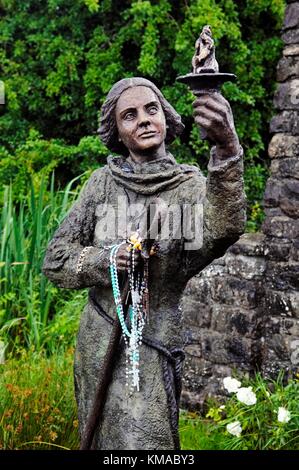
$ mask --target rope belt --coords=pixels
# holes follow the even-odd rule
[[[164,384],[167,397],[168,409],[172,434],[174,442],[175,450],[180,450],[180,444],[178,428],[179,412],[179,403],[182,386],[181,380],[182,370],[182,366],[185,356],[184,351],[180,348],[174,348],[168,349],[160,342],[142,336],[142,343],[162,354],[162,368]],[[89,300],[92,305],[99,315],[112,325],[113,325],[115,320],[109,315],[105,311],[98,302],[93,288],[91,288],[89,292]]]

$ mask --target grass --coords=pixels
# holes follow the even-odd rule
[[[64,352],[61,348],[50,355],[44,350],[22,350],[7,359],[5,363],[0,365],[0,449],[73,449],[78,449],[79,443],[77,413],[74,395],[73,374],[73,347]],[[212,402],[207,417],[181,410],[180,417],[180,434],[182,450],[249,450],[282,449],[295,450],[299,449],[299,382],[296,378],[283,385],[282,375],[275,381],[267,382],[258,375],[244,385],[251,385],[258,399],[254,406],[245,405],[237,400],[235,394],[230,396],[223,406]],[[242,426],[242,432],[240,438],[229,434],[226,429],[227,424],[238,420]],[[284,405],[290,412],[292,418],[286,423],[279,423],[277,417],[277,408]]]
[[[37,349],[44,348],[53,349],[49,341],[50,336],[46,332],[51,320],[59,310],[59,303],[68,304],[74,293],[63,292],[48,281],[45,276],[41,275],[41,268],[46,248],[55,230],[67,213],[70,207],[78,195],[78,187],[74,192],[72,188],[78,177],[71,181],[63,191],[56,191],[54,187],[54,175],[52,175],[50,187],[47,191],[46,182],[43,178],[38,187],[34,187],[32,180],[26,199],[18,205],[14,204],[12,186],[6,186],[0,204],[1,209],[0,224],[0,337],[8,343],[17,339],[22,344],[29,348],[33,346]]]
[[[224,445],[225,438],[223,433],[217,430],[217,426],[209,420],[202,417],[197,413],[189,412],[185,410],[181,410],[180,415],[180,428],[179,426],[181,445],[182,450],[222,450]]]
[[[7,360],[5,364],[0,365],[0,449],[12,450],[21,449],[77,449],[79,443],[77,413],[74,397],[73,376],[73,348],[62,354],[53,354],[48,358],[44,352],[22,351],[19,356]]]

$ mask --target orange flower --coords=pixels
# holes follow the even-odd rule
[[[32,395],[33,392],[32,389],[24,389],[23,394],[25,398],[27,398]]]
[[[16,432],[17,434],[21,432],[23,428],[23,424],[21,423],[19,423],[16,429]]]
[[[52,431],[50,431],[49,434],[51,440],[54,441],[56,440],[58,436],[56,432]]]
[[[8,391],[12,392],[14,388],[13,384],[8,383],[8,384],[5,385],[5,387],[6,387]]]
[[[13,415],[13,410],[10,409],[6,411],[5,410],[4,417],[8,418],[11,417],[12,413]]]

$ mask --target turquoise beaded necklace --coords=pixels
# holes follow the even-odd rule
[[[140,354],[139,349],[142,342],[142,334],[146,318],[146,314],[143,307],[145,303],[145,295],[147,288],[144,277],[141,273],[136,271],[135,266],[135,254],[136,250],[133,246],[130,251],[130,264],[128,268],[129,283],[129,287],[132,303],[129,307],[129,320],[130,326],[127,325],[125,320],[118,278],[116,257],[119,249],[126,242],[124,241],[119,244],[113,245],[110,252],[110,274],[111,278],[113,295],[117,314],[122,330],[122,335],[124,339],[126,347],[126,385],[129,385],[129,380],[131,383],[131,390],[135,390],[139,391],[139,366]]]

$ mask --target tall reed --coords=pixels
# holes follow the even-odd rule
[[[70,207],[78,195],[78,189],[73,190],[74,183],[83,175],[78,176],[69,183],[64,191],[54,191],[54,172],[51,178],[49,191],[47,188],[47,182],[43,177],[37,189],[31,179],[28,195],[18,206],[14,205],[12,195],[12,186],[6,186],[3,195],[3,199],[0,203],[1,210],[0,225],[0,337],[8,337],[8,331],[14,340],[28,346],[35,346],[38,350],[44,342],[51,309],[58,294],[58,289],[50,283],[41,273],[42,262],[47,245],[58,225],[66,215]]]

